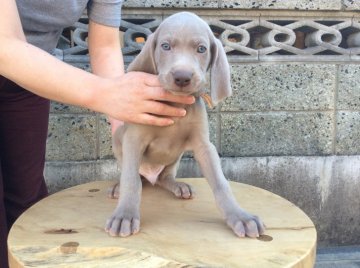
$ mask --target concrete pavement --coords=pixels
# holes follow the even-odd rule
[[[318,248],[317,253],[317,257],[316,261],[315,268],[360,268],[360,245],[355,246],[334,247],[330,248]]]

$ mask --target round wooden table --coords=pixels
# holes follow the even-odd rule
[[[97,181],[66,189],[50,196],[39,202],[25,212],[12,227],[8,240],[10,263],[11,267],[102,267],[258,267],[262,268],[281,267],[313,267],[316,249],[316,231],[312,222],[299,208],[281,197],[264,190],[244,184],[231,182],[231,186],[241,206],[251,212],[261,217],[267,226],[266,234],[257,239],[236,237],[222,219],[216,207],[212,193],[205,179],[182,179],[195,187],[196,197],[191,200],[180,200],[164,190],[147,184],[144,185],[141,211],[141,230],[139,234],[127,238],[111,237],[104,231],[105,222],[115,208],[117,200],[107,198],[107,189],[115,183],[108,181]]]

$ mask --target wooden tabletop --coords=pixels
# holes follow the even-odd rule
[[[316,253],[316,231],[312,222],[307,215],[294,205],[281,197],[259,188],[239,183],[231,182],[231,186],[241,206],[245,209],[261,217],[267,226],[266,234],[258,239],[236,237],[222,219],[216,207],[212,193],[205,179],[198,178],[194,179],[182,179],[195,187],[196,197],[191,200],[181,200],[162,189],[145,184],[143,188],[141,215],[141,230],[139,234],[127,238],[111,237],[103,230],[106,220],[111,214],[116,205],[117,200],[107,198],[107,190],[115,182],[97,181],[70,188],[49,196],[26,211],[16,222],[10,232],[8,242],[11,267],[128,267],[257,267],[261,268],[282,267],[313,267]]]

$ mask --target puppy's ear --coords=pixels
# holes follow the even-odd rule
[[[155,46],[156,46],[155,37],[156,33],[151,33],[148,37],[141,51],[135,58],[128,67],[127,72],[134,71],[139,71],[148,73],[153,74],[157,74],[157,70],[154,58]]]
[[[210,71],[211,79],[211,84],[210,88],[212,101],[215,106],[220,102],[227,97],[231,96],[232,93],[230,81],[230,67],[226,55],[225,51],[221,43],[217,38],[213,37],[213,40],[211,50],[211,58],[212,56],[211,65],[211,73]]]

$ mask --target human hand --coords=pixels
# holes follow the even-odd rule
[[[174,95],[162,88],[156,75],[139,72],[130,72],[114,79],[106,79],[105,89],[95,99],[97,110],[107,113],[109,116],[121,121],[159,126],[165,126],[173,124],[174,120],[170,117],[180,117],[186,115],[186,110],[182,108],[172,106],[159,101],[173,102],[183,104],[192,104],[196,99],[192,96],[182,96]]]

